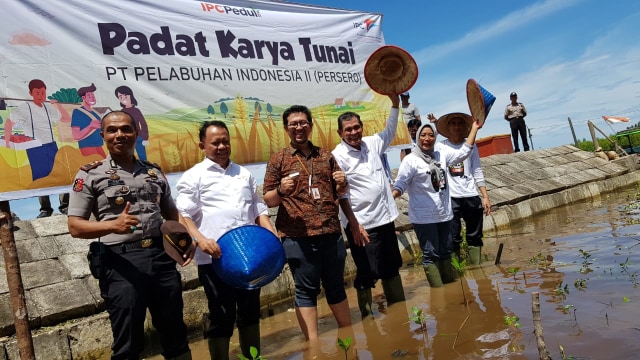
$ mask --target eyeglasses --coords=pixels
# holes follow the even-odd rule
[[[299,127],[304,128],[305,128],[309,126],[309,122],[307,121],[301,121],[303,122],[289,123],[288,122],[287,127],[291,129],[294,129]]]

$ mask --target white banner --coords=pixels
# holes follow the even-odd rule
[[[281,111],[293,104],[307,105],[313,112],[315,124],[312,142],[331,149],[340,141],[336,133],[338,115],[345,111],[357,111],[367,123],[367,134],[383,129],[388,111],[388,99],[370,91],[363,76],[364,65],[369,55],[384,43],[380,14],[265,1],[223,1],[215,3],[183,0],[162,1],[68,1],[63,2],[41,1],[13,1],[3,4],[3,30],[0,34],[0,81],[0,169],[4,179],[0,184],[0,201],[35,195],[33,191],[53,193],[63,191],[70,185],[79,166],[105,157],[105,151],[99,133],[99,118],[109,111],[124,110],[132,114],[140,129],[140,142],[136,148],[138,157],[160,164],[165,172],[182,172],[201,160],[197,131],[203,120],[225,120],[232,136],[233,160],[239,163],[267,162],[269,156],[289,142],[281,122]],[[408,131],[400,129],[396,144],[409,143]]]

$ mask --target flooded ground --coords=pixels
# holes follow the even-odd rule
[[[438,289],[429,288],[421,267],[406,266],[401,270],[407,301],[387,308],[381,288],[373,289],[377,310],[373,317],[360,320],[354,288],[347,289],[352,312],[353,326],[347,329],[338,329],[323,298],[319,301],[321,339],[315,345],[304,342],[293,311],[278,313],[261,321],[262,339],[262,355],[268,360],[287,359],[530,359],[539,358],[532,317],[532,292],[539,292],[543,334],[547,349],[553,359],[562,359],[561,346],[567,359],[628,359],[640,357],[640,294],[638,273],[640,269],[640,218],[633,206],[637,190],[633,189],[583,203],[556,209],[547,214],[514,224],[510,229],[485,237],[484,262],[480,268],[467,269],[462,279]],[[209,358],[206,342],[198,341],[191,344],[194,359]],[[423,311],[424,327],[409,318],[417,310]],[[337,339],[354,339],[346,353],[337,344]],[[504,245],[500,265],[493,265],[500,244]],[[234,358],[238,348],[236,331],[233,340]]]

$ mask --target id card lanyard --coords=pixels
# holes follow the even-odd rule
[[[313,164],[313,158],[311,161],[311,172],[309,172],[309,171],[298,155],[296,155],[296,158],[302,167],[305,172],[308,176],[308,189],[309,195],[313,198],[318,198],[319,196],[319,191],[316,189],[312,189]]]

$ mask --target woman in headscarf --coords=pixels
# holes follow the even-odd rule
[[[393,189],[394,198],[400,197],[405,191],[409,195],[409,217],[418,238],[422,251],[422,264],[429,283],[431,287],[441,287],[445,283],[456,281],[451,261],[451,254],[453,250],[452,229],[453,214],[450,201],[450,196],[447,184],[446,168],[448,164],[453,164],[463,161],[471,152],[477,132],[481,126],[474,120],[470,132],[464,145],[459,149],[453,149],[436,142],[437,131],[434,123],[425,123],[418,129],[416,147],[410,154],[405,157],[400,165]],[[464,113],[459,116],[469,116]]]

